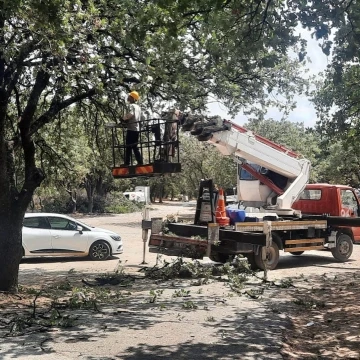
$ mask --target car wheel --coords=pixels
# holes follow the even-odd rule
[[[331,249],[332,254],[335,259],[341,262],[343,262],[347,261],[350,257],[353,251],[353,243],[351,237],[345,234],[340,234],[337,239],[336,243],[336,247]]]
[[[103,241],[97,241],[91,245],[89,252],[89,256],[92,260],[101,261],[107,260],[111,255],[111,252],[110,247],[107,242]]]

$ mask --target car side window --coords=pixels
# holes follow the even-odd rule
[[[68,230],[72,231],[77,230],[77,224],[74,222],[65,218],[55,217],[49,217],[49,221],[51,225],[51,228],[57,230]]]
[[[30,217],[28,218],[24,218],[23,223],[23,225],[24,227],[42,229],[50,229],[50,225],[46,217]]]

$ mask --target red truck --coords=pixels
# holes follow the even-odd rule
[[[313,215],[324,215],[356,218],[359,217],[359,200],[354,189],[348,186],[325,184],[317,183],[319,184],[308,184],[305,189],[301,194],[298,200],[293,203],[292,208],[296,210],[300,210],[302,214]],[[346,234],[356,243],[360,243],[360,227],[340,227],[342,233]]]

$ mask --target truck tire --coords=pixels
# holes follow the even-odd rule
[[[247,259],[251,270],[255,270],[259,268],[258,267],[255,261],[255,257],[254,253],[249,253],[251,254],[246,254],[245,256]]]
[[[353,244],[352,240],[350,236],[345,234],[340,234],[337,239],[336,243],[336,247],[331,249],[332,254],[335,259],[341,262],[346,262],[350,257],[353,251]]]
[[[269,270],[273,270],[277,267],[279,260],[280,255],[279,254],[279,248],[276,242],[272,240],[272,244],[269,250],[267,256],[268,257],[267,262],[267,269]],[[262,259],[262,249],[261,251],[260,249],[259,254],[255,254],[254,259],[256,264],[259,269],[264,270],[265,268],[265,263]]]
[[[233,257],[233,255],[226,254],[217,252],[211,252],[210,257],[211,260],[215,262],[224,263],[228,262],[226,261],[231,261],[230,257]]]
[[[291,252],[289,253],[295,256],[299,256],[303,254],[305,252],[303,251],[293,251],[295,252]]]

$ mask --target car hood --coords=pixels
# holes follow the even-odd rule
[[[120,235],[112,231],[101,228],[95,227],[93,227],[89,229],[93,232],[100,232],[105,233],[111,235]]]

